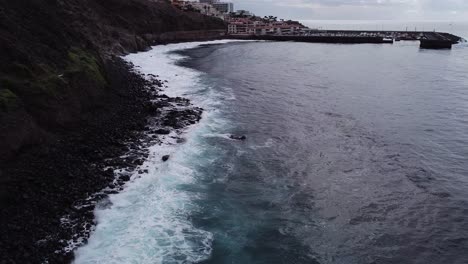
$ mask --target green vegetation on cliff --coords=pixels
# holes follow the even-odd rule
[[[167,0],[53,0],[49,1],[37,0],[18,0],[14,1],[0,1],[0,56],[2,60],[0,67],[1,110],[0,123],[6,120],[17,120],[14,115],[21,114],[21,119],[26,121],[7,127],[0,127],[0,137],[7,141],[10,135],[16,136],[13,130],[27,130],[21,124],[36,124],[46,131],[59,127],[64,128],[65,123],[82,122],[81,115],[93,108],[112,91],[105,65],[114,56],[147,49],[152,45],[170,41],[187,40],[210,36],[209,30],[218,30],[223,32],[225,25],[221,20],[194,13],[185,13],[175,9]],[[10,145],[0,143],[0,157],[7,157],[13,154]],[[25,138],[17,142],[27,142],[38,139],[34,131],[22,134]],[[7,106],[18,105],[7,112],[9,116],[5,114]],[[186,33],[193,31],[202,31],[199,33]],[[21,145],[14,148],[20,149]]]
[[[99,84],[103,86],[107,84],[106,78],[104,77],[100,66],[96,57],[89,53],[81,49],[77,48],[72,48],[68,53],[69,62],[65,71],[67,75],[70,74],[83,73],[91,79],[96,81]]]
[[[2,109],[6,110],[8,105],[19,100],[17,93],[21,97],[26,97],[25,101],[35,98],[32,103],[35,105],[44,105],[50,103],[50,100],[59,100],[64,98],[69,91],[69,79],[79,76],[83,82],[94,83],[97,89],[104,87],[108,84],[103,72],[102,67],[95,55],[80,48],[71,48],[68,52],[68,56],[63,70],[57,70],[45,64],[28,66],[16,62],[11,65],[7,73],[2,74],[0,81],[1,87],[5,88],[0,97]]]
[[[6,111],[12,106],[16,105],[18,102],[18,97],[10,90],[6,88],[0,88],[0,109]]]
[[[69,213],[75,202],[103,188],[114,176],[95,164],[101,160],[122,155],[127,149],[119,143],[134,137],[135,130],[144,128],[149,97],[144,79],[131,71],[131,67],[115,57],[131,52],[146,50],[153,45],[176,41],[199,40],[217,36],[225,30],[225,24],[221,20],[194,13],[184,13],[176,9],[166,0],[2,0],[0,4],[0,119],[0,223],[0,254],[2,263],[69,263],[72,253],[63,256],[55,252],[65,246],[64,242],[76,235],[71,229],[65,232],[60,223],[60,217]]]

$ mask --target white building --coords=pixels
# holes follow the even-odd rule
[[[222,12],[221,12],[211,5],[212,4],[206,3],[196,2],[192,2],[191,4],[193,8],[194,8],[200,11],[200,13],[206,15],[210,16],[214,16],[222,18]]]
[[[234,12],[234,6],[232,2],[224,2],[214,1],[210,4],[214,7],[219,11],[223,13],[229,13]]]
[[[204,4],[209,4],[213,6],[215,8],[222,13],[227,13],[234,12],[234,6],[232,2],[220,2],[220,0],[200,0],[197,2]]]

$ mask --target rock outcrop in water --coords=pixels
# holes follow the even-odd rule
[[[159,115],[161,106],[147,103],[156,96],[146,88],[162,87],[163,83],[156,79],[148,81],[132,71],[131,66],[114,56],[148,49],[151,45],[176,41],[216,38],[224,31],[224,23],[220,20],[195,14],[179,12],[164,0],[19,0],[0,2],[0,97],[0,255],[5,263],[65,263],[70,261],[71,254],[57,254],[53,252],[64,246],[67,239],[71,238],[74,228],[64,229],[60,217],[64,215],[72,215],[87,226],[92,218],[92,208],[77,209],[76,202],[105,187],[114,179],[113,171],[105,169],[113,159],[129,151],[145,129],[148,115]],[[199,119],[199,108],[172,111],[163,117],[167,126],[178,128],[192,123]],[[130,158],[119,160],[121,166],[134,166],[141,163],[142,159]],[[116,184],[121,184],[130,178],[123,175]]]
[[[229,138],[234,140],[238,140],[242,141],[247,139],[248,138],[244,135],[230,135]]]
[[[165,162],[169,160],[170,156],[171,155],[165,155],[162,157],[162,161],[163,161]]]

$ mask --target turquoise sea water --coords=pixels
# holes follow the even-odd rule
[[[123,192],[109,197],[113,205],[96,210],[97,224],[88,244],[76,250],[76,263],[422,263],[468,263],[468,167],[466,163],[468,156],[468,51],[466,44],[457,45],[451,50],[421,50],[417,42],[402,42],[391,45],[340,45],[282,42],[221,42],[176,44],[155,47],[150,51],[125,57],[144,73],[157,74],[168,81],[167,95],[189,97],[194,104],[205,109],[202,121],[184,132],[185,143],[177,145],[169,135],[162,140],[167,144],[150,148],[151,155],[143,166],[149,172],[140,178],[134,175]],[[246,135],[246,141],[230,140],[230,134]],[[167,164],[159,161],[164,154],[172,154]]]

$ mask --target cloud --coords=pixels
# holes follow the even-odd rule
[[[276,5],[287,6],[294,6],[315,8],[328,7],[342,7],[346,6],[363,7],[371,7],[376,6],[380,7],[389,6],[401,6],[405,5],[409,1],[401,0],[291,0],[287,1],[277,1]]]
[[[465,10],[465,12],[468,8],[468,1],[464,0],[420,0],[421,7],[425,9],[434,10],[444,11],[447,10]]]
[[[232,0],[239,9],[248,9],[260,15],[272,14],[281,17],[303,19],[441,19],[443,20],[468,19],[468,0]]]

